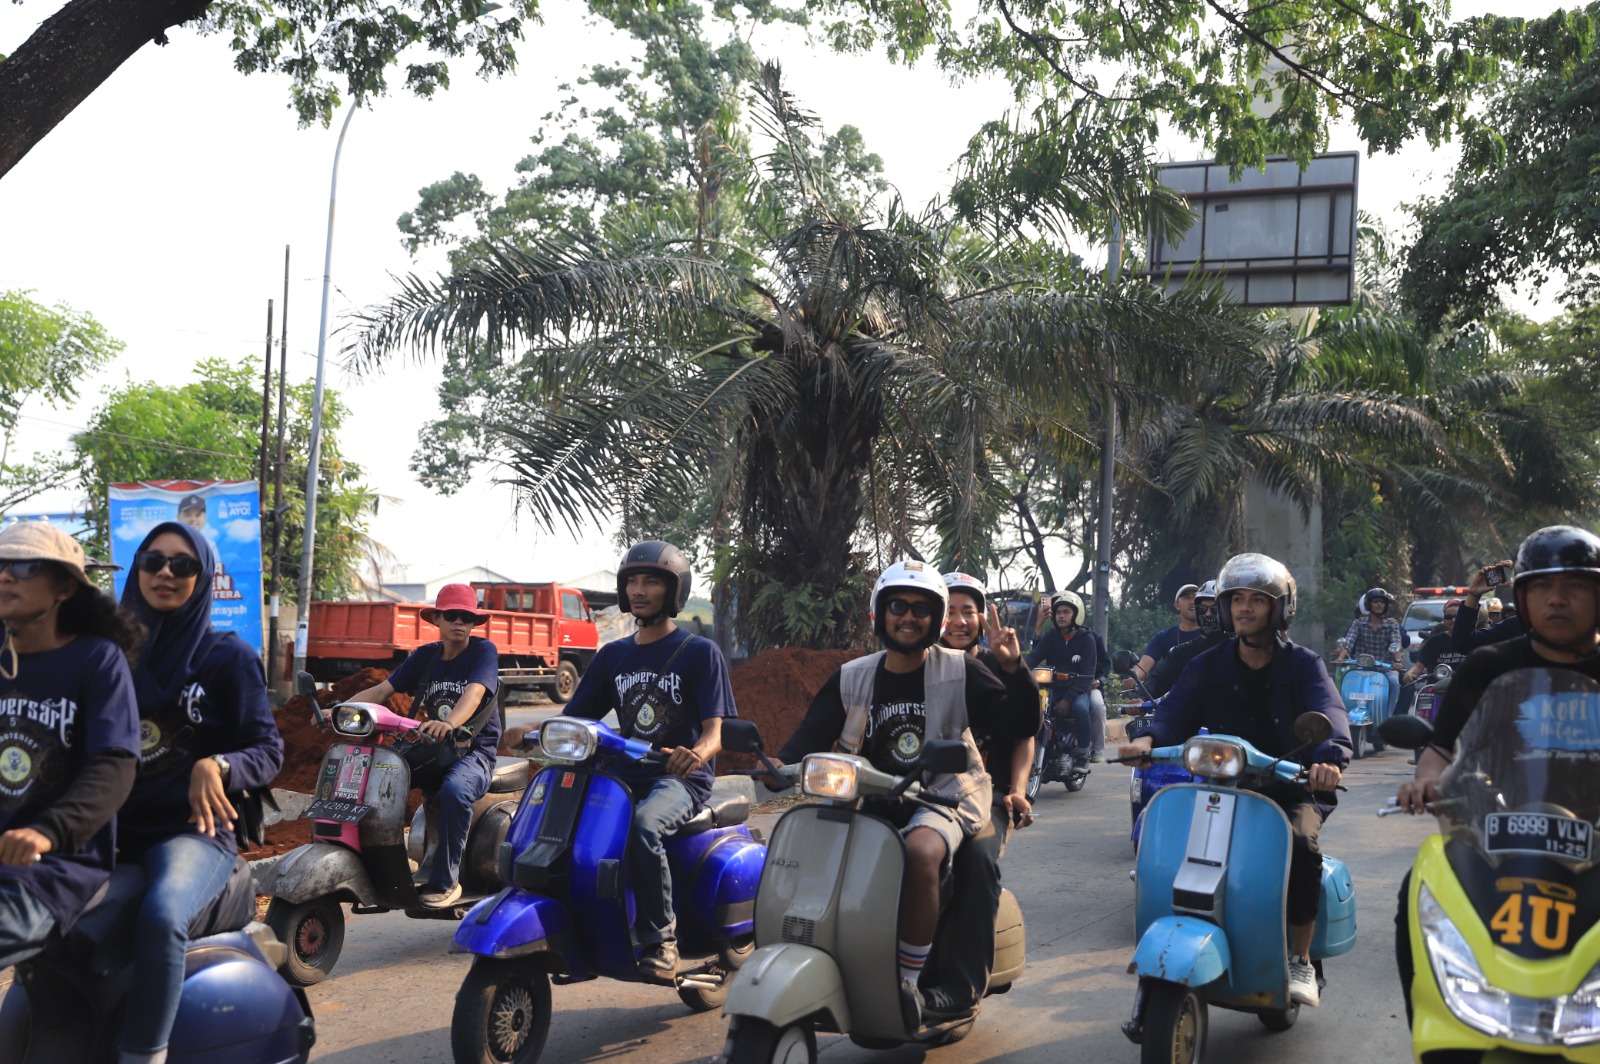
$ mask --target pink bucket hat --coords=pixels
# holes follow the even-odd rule
[[[472,613],[481,624],[490,618],[478,608],[476,591],[468,585],[456,583],[444,585],[440,590],[432,607],[426,607],[419,611],[419,617],[423,622],[436,625],[436,618],[439,613],[460,610]]]

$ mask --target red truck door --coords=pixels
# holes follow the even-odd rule
[[[560,595],[559,643],[563,658],[570,650],[581,668],[585,668],[597,645],[597,633],[582,595],[577,590],[563,589]]]

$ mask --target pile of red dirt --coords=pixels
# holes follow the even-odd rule
[[[331,730],[320,728],[314,723],[310,700],[297,694],[285,703],[274,715],[284,743],[284,762],[279,774],[272,783],[272,787],[308,794],[313,792],[326,748],[338,738]],[[321,706],[331,706],[387,679],[388,671],[369,667],[318,691],[317,700]],[[395,694],[384,704],[397,713],[410,713],[411,697],[405,694]]]
[[[247,860],[255,860],[284,853],[312,841],[312,821],[305,819],[281,820],[265,829],[263,845],[243,852]]]
[[[862,655],[859,650],[818,650],[799,648],[782,648],[764,652],[740,665],[729,674],[739,717],[754,722],[760,730],[764,749],[774,755],[797,729],[811,700],[827,679],[845,663]],[[717,757],[719,772],[755,768],[758,763],[752,756],[724,752]]]

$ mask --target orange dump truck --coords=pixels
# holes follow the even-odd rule
[[[584,592],[553,583],[474,583],[479,605],[491,618],[474,632],[496,644],[499,651],[499,673],[503,690],[543,690],[556,703],[567,702],[598,647],[598,636]],[[416,647],[439,640],[438,629],[418,616],[427,603],[349,601],[312,603],[306,656],[309,670],[318,681],[331,682],[367,667],[391,669]]]

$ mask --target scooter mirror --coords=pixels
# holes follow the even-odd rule
[[[968,754],[966,744],[958,739],[929,740],[923,748],[920,760],[924,770],[932,774],[952,774],[965,771],[968,766]]]
[[[1398,748],[1415,749],[1427,745],[1431,741],[1433,730],[1431,723],[1414,715],[1407,714],[1387,718],[1378,725],[1378,733],[1385,743]]]
[[[315,681],[309,672],[301,670],[296,675],[295,689],[297,694],[307,697],[315,701],[317,688]]]
[[[758,726],[752,721],[735,718],[724,718],[721,728],[721,742],[724,749],[736,753],[755,754],[761,750],[762,744]]]
[[[1113,668],[1117,673],[1129,673],[1138,660],[1131,650],[1122,649],[1114,652],[1112,660]]]
[[[1309,746],[1316,746],[1328,740],[1333,732],[1332,721],[1324,714],[1312,711],[1301,714],[1295,721],[1294,731],[1297,738]]]

